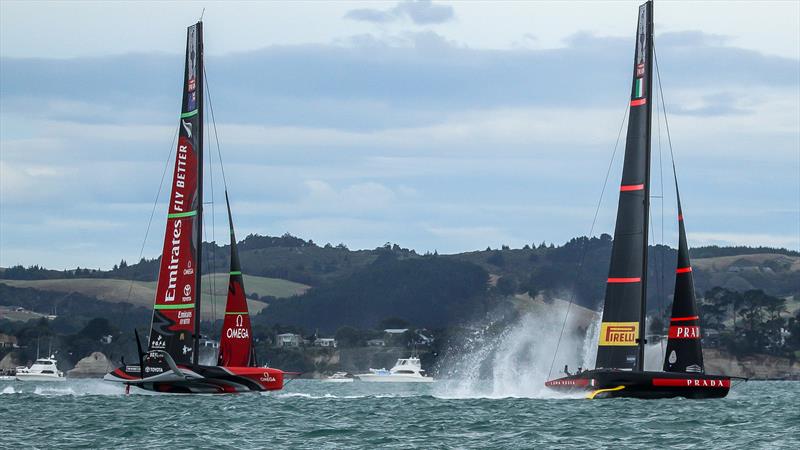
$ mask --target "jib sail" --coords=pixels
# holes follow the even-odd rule
[[[651,90],[652,54],[652,1],[640,6],[638,23],[627,137],[612,253],[605,297],[596,363],[597,368],[642,369],[643,351],[644,323],[648,229],[651,103],[649,99]]]
[[[219,347],[218,366],[256,366],[252,337],[252,332],[248,308],[245,296],[243,280],[234,231],[230,206],[226,191],[226,199],[230,228],[231,250],[230,256],[231,260],[227,300]]]
[[[678,193],[679,243],[675,287],[664,365],[664,372],[681,372],[700,373],[704,372],[701,341],[699,315],[694,288],[692,270],[690,261],[680,198]]]
[[[202,22],[188,27],[181,115],[179,121],[179,133],[164,243],[159,273],[148,350],[165,350],[178,364],[197,362],[196,328],[199,323],[200,266],[202,202],[202,104],[203,94],[202,53]],[[157,356],[148,356],[148,366],[161,366]]]

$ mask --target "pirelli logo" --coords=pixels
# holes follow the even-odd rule
[[[637,346],[636,341],[638,334],[639,322],[602,322],[599,345],[604,346]]]

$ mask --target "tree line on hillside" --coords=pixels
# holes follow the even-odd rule
[[[351,275],[353,270],[369,265],[383,252],[389,251],[401,258],[423,257],[413,250],[389,243],[372,250],[349,250],[345,244],[319,246],[312,240],[305,240],[287,233],[279,237],[250,234],[238,243],[245,274],[283,278],[313,285],[334,277]],[[551,279],[553,274],[568,268],[568,272],[559,276],[563,280],[568,274],[576,272],[579,262],[583,260],[583,270],[588,276],[605,275],[612,240],[610,235],[604,234],[598,237],[576,237],[560,246],[552,244],[526,245],[519,249],[513,249],[507,245],[501,245],[499,249],[453,254],[446,257],[469,261],[505,275],[513,275],[518,283],[527,283],[522,274],[530,274],[531,269],[555,263],[568,266],[549,270],[545,267],[538,278]],[[151,259],[143,258],[136,264],[128,264],[124,259],[109,270],[83,268],[54,270],[37,265],[26,267],[19,265],[0,270],[0,279],[28,280],[70,278],[111,278],[152,281],[157,277],[160,257]],[[798,252],[784,249],[767,247],[729,247],[708,246],[691,249],[691,257],[698,258],[766,253],[799,256]],[[204,273],[227,271],[229,263],[229,245],[203,242]],[[651,263],[658,263],[661,258],[674,259],[674,250],[668,247],[651,246]],[[596,287],[589,287],[583,295],[596,296]],[[522,259],[514,255],[522,253],[526,256]],[[588,287],[577,287],[582,291]]]
[[[308,329],[317,329],[332,332],[344,325],[360,328],[373,328],[381,320],[387,317],[399,317],[418,326],[436,328],[461,321],[486,310],[488,272],[478,266],[467,262],[450,260],[434,256],[405,259],[398,258],[387,250],[366,268],[342,279],[315,287],[302,296],[273,301],[263,313],[254,316],[255,323],[278,324],[292,324]]]
[[[768,295],[761,290],[751,290],[739,292],[717,287],[706,292],[701,305],[702,320],[706,329],[714,330],[719,333],[720,345],[734,353],[766,353],[781,356],[800,357],[800,309],[792,316],[787,316],[786,298]]]

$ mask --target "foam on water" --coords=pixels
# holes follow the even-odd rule
[[[544,387],[546,379],[557,377],[566,363],[573,371],[577,367],[593,367],[596,354],[598,328],[596,319],[583,336],[575,332],[576,324],[568,319],[560,344],[558,344],[565,313],[563,305],[555,305],[550,309],[525,315],[512,326],[495,336],[489,335],[490,325],[468,337],[462,349],[445,358],[440,367],[440,377],[447,379],[435,387],[434,392],[436,396],[447,398],[502,398],[513,397],[536,398],[564,398],[564,396]],[[557,344],[558,351],[553,360]],[[550,374],[551,363],[553,368]]]
[[[43,396],[115,396],[124,395],[124,389],[121,385],[105,382],[99,379],[82,379],[80,380],[67,380],[63,382],[11,382],[14,384],[3,387],[0,394],[19,394]]]

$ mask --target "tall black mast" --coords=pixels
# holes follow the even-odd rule
[[[637,370],[644,371],[644,365],[646,338],[647,287],[648,271],[648,253],[650,198],[651,135],[652,119],[652,92],[653,16],[653,1],[647,1],[646,47],[645,86],[646,97],[650,97],[651,101],[645,104],[647,116],[645,138],[645,158],[644,215],[642,273],[641,306],[639,322],[639,336],[637,340],[638,346]]]
[[[203,33],[202,20],[196,24],[197,36],[197,64],[196,77],[197,83],[196,87],[198,118],[198,147],[196,151],[198,162],[198,171],[197,180],[198,186],[197,223],[197,258],[196,263],[197,271],[195,293],[196,293],[193,349],[193,364],[199,364],[199,349],[201,314],[201,298],[202,292],[201,288],[202,272],[202,251],[203,237],[202,233],[203,203],[203,157],[204,149],[203,144],[204,138],[204,69]]]

